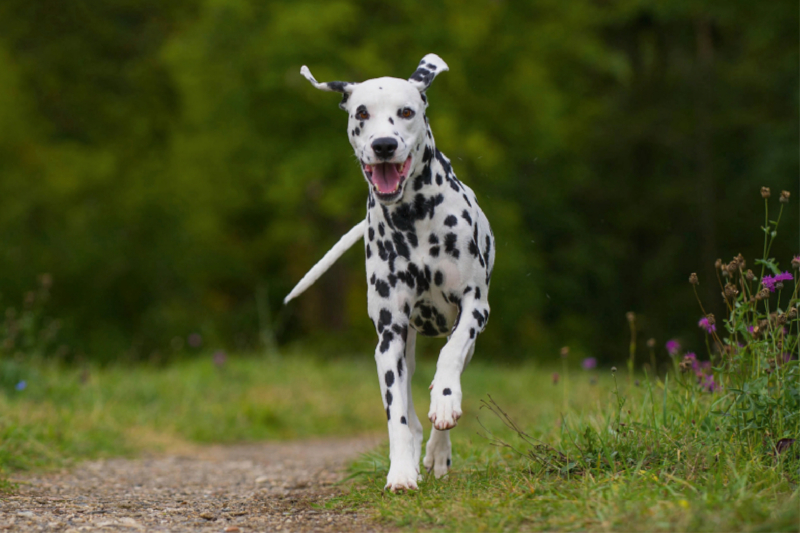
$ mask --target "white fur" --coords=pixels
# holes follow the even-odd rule
[[[318,263],[316,263],[285,298],[284,305],[301,294],[326,272],[343,254],[357,242],[364,238],[364,234],[366,226],[366,220],[362,220],[340,239],[323,257]]]

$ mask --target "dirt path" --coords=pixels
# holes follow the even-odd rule
[[[227,532],[286,531],[376,531],[376,525],[353,513],[334,513],[312,507],[331,498],[338,490],[333,484],[344,477],[343,470],[347,463],[380,442],[378,438],[356,438],[197,448],[184,454],[143,459],[117,459],[86,462],[68,471],[17,478],[21,489],[13,496],[0,498],[0,530],[77,532],[90,531],[204,531]]]

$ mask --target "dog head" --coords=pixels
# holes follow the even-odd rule
[[[343,93],[340,107],[348,113],[348,137],[358,159],[365,178],[373,190],[378,200],[389,205],[401,198],[408,178],[421,171],[426,161],[425,148],[432,140],[425,113],[427,106],[426,90],[437,75],[449,69],[445,62],[435,54],[428,54],[422,60],[417,69],[408,80],[389,77],[376,78],[359,83],[343,82],[318,83],[305,65],[300,71],[317,89]]]

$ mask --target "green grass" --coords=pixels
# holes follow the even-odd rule
[[[0,389],[0,474],[35,468],[58,466],[72,460],[102,456],[127,455],[143,450],[172,448],[194,443],[224,443],[270,439],[284,439],[331,435],[348,435],[382,429],[380,398],[372,357],[333,360],[288,354],[282,357],[231,356],[222,367],[215,366],[210,357],[176,363],[164,368],[145,366],[79,369],[29,363],[21,368],[27,383],[26,390]]]
[[[356,485],[330,505],[334,508],[367,511],[384,523],[409,529],[438,528],[450,531],[561,530],[622,531],[799,531],[798,460],[786,454],[778,457],[750,454],[736,442],[707,438],[706,431],[713,430],[712,395],[698,396],[680,386],[668,389],[675,396],[664,401],[663,384],[617,389],[609,371],[599,373],[596,385],[590,385],[587,373],[574,374],[568,388],[552,385],[550,374],[530,365],[510,371],[499,371],[478,364],[464,373],[464,390],[467,397],[466,415],[452,433],[455,467],[447,478],[438,480],[426,475],[417,492],[406,494],[384,492],[388,447],[364,458],[352,467]],[[527,442],[486,408],[479,410],[476,399],[486,391],[528,435]],[[571,391],[569,406],[564,417],[564,390]]]
[[[670,385],[674,398],[664,404],[663,386],[620,388],[625,404],[619,409],[611,372],[572,370],[566,383],[552,384],[552,370],[532,363],[508,367],[476,359],[463,375],[464,416],[452,433],[454,469],[447,479],[424,478],[417,493],[393,494],[382,491],[388,467],[386,446],[366,456],[353,466],[354,484],[330,505],[338,510],[355,509],[400,529],[437,528],[454,531],[557,530],[679,531],[692,530],[798,531],[797,462],[761,455],[739,456],[733,443],[718,442],[711,448],[704,436],[711,397],[697,397]],[[146,450],[169,450],[196,443],[282,439],[385,431],[386,423],[372,356],[326,360],[295,353],[277,357],[232,356],[219,368],[209,358],[178,363],[162,368],[146,366],[80,370],[36,364],[26,367],[26,390],[0,392],[0,467],[12,480],[16,471],[52,467],[91,457],[134,454]],[[538,450],[550,459],[549,465],[492,444],[491,437],[510,444],[524,454],[529,450],[520,437],[480,404],[490,395],[530,436],[550,446]],[[428,358],[421,363],[414,381],[416,402],[424,421],[434,364]],[[0,491],[14,490],[7,480],[0,482]],[[555,450],[565,450],[568,455],[560,458]]]

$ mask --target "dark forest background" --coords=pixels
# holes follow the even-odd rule
[[[751,264],[761,254],[763,214],[760,186],[772,187],[771,209],[777,210],[777,193],[784,188],[793,194],[773,254],[785,268],[798,249],[798,127],[798,3],[785,1],[701,0],[444,1],[440,2],[193,0],[114,0],[104,1],[4,0],[0,5],[0,291],[7,318],[37,304],[58,334],[47,353],[100,361],[165,359],[192,352],[190,345],[245,350],[300,341],[324,345],[329,352],[369,352],[375,336],[366,314],[363,250],[356,246],[304,296],[284,309],[280,300],[336,240],[364,216],[366,189],[345,134],[346,119],[335,96],[315,91],[298,73],[306,63],[318,79],[357,81],[385,75],[407,78],[425,53],[438,53],[451,67],[429,89],[429,115],[438,147],[452,159],[458,176],[475,190],[497,236],[498,252],[491,294],[492,320],[480,343],[481,358],[553,357],[564,344],[610,361],[627,354],[626,311],[636,312],[640,337],[701,342],[696,326],[700,313],[686,279],[696,271],[709,309],[723,315],[712,262],[742,252]],[[47,303],[38,287],[45,272],[53,279]]]

